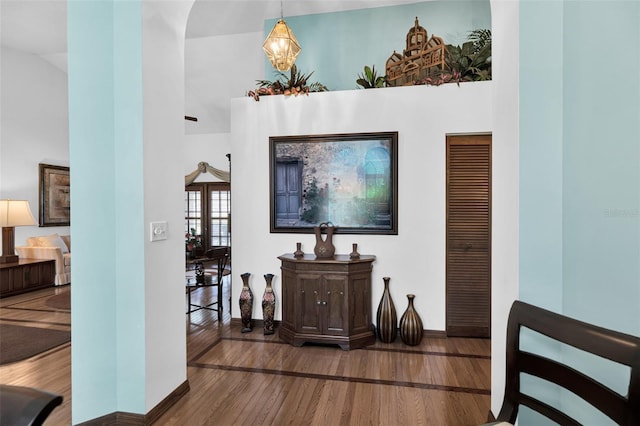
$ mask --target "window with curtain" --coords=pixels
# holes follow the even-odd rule
[[[230,236],[231,205],[230,200],[230,184],[226,182],[215,182],[211,183],[195,183],[185,187],[185,234],[195,229],[195,234],[201,236],[202,246],[197,250],[197,254],[201,254],[210,248],[216,246],[230,246],[231,241]]]

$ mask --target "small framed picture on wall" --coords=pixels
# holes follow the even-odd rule
[[[39,218],[40,226],[70,226],[70,171],[69,167],[51,165],[39,163]]]

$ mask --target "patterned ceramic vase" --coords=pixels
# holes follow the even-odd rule
[[[252,321],[253,299],[253,294],[249,286],[249,281],[250,273],[242,273],[241,276],[243,282],[243,286],[240,295],[239,301],[241,317],[242,327],[242,333],[248,332],[252,331]]]
[[[264,329],[264,335],[270,335],[274,333],[274,316],[276,300],[275,295],[273,291],[272,284],[273,274],[265,274],[264,277],[266,281],[266,286],[265,291],[263,295],[262,302]]]
[[[415,295],[411,294],[407,294],[408,302],[408,306],[406,310],[403,314],[400,320],[400,337],[405,344],[412,346],[416,346],[421,342],[423,335],[423,324],[421,319],[414,307],[414,302]]]
[[[385,343],[391,343],[397,338],[397,315],[395,307],[389,291],[389,285],[390,277],[383,277],[384,285],[384,289],[382,297],[378,307],[376,319],[377,329],[377,333],[380,340]]]

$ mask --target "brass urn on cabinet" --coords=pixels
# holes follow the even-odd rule
[[[331,222],[324,222],[319,224],[319,226],[314,227],[314,231],[316,240],[316,244],[314,248],[314,253],[318,259],[329,259],[334,257],[335,251],[335,247],[332,241],[333,234],[336,228],[334,226]],[[323,229],[326,233],[326,237],[323,241],[322,235]]]

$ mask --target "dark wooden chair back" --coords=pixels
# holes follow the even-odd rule
[[[215,246],[205,252],[203,262],[205,268],[205,272],[214,272],[218,275],[216,279],[219,285],[224,274],[230,272],[226,269],[229,264],[230,254],[230,247],[226,246]]]
[[[520,374],[526,373],[546,380],[574,393],[620,425],[640,425],[640,338],[579,321],[517,300],[512,306],[508,320],[507,335],[506,373],[505,396],[497,420],[514,423],[517,417],[519,405],[524,405],[563,425],[580,425],[577,421],[559,410],[523,392],[520,387]],[[562,363],[520,349],[520,331],[523,326],[555,340],[615,362],[630,367],[630,376],[627,395],[621,395],[594,379]]]
[[[51,412],[63,402],[63,396],[51,393],[47,391],[26,387],[0,384],[0,425],[27,426],[31,426],[42,425]]]
[[[208,258],[206,259],[216,260],[223,257],[228,257],[230,249],[228,246],[216,246],[211,248],[205,252],[203,257]]]

